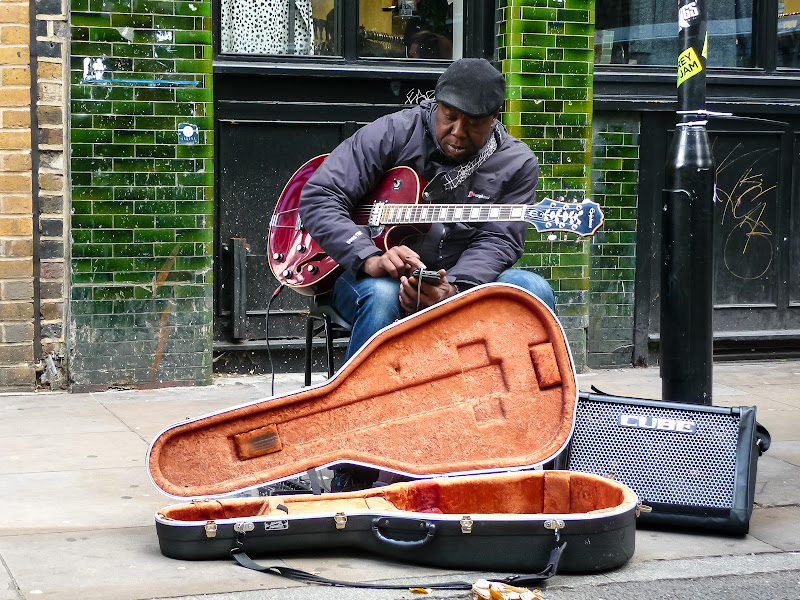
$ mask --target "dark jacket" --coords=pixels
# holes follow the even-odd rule
[[[395,166],[409,166],[429,182],[438,173],[452,169],[453,165],[442,151],[435,137],[435,103],[424,102],[419,106],[382,117],[362,128],[336,148],[305,185],[301,193],[300,214],[304,226],[315,240],[337,263],[356,274],[367,258],[382,253],[371,240],[368,227],[356,225],[349,217],[354,207],[377,183],[385,172]],[[448,280],[462,288],[494,281],[501,272],[515,263],[523,253],[527,222],[495,222],[483,224],[434,224],[427,234],[407,239],[405,243],[417,252],[428,269],[447,269]],[[453,190],[449,203],[476,204],[534,204],[538,178],[538,160],[525,144],[514,138],[501,126],[501,139],[496,151],[463,183]]]

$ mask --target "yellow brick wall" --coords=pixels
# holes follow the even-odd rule
[[[29,3],[4,0],[0,4],[0,389],[31,389],[35,386],[34,315],[33,238],[30,85],[31,80],[30,51]]]

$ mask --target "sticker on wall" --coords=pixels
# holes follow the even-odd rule
[[[84,57],[83,66],[84,66],[83,73],[83,82],[94,81],[103,81],[103,76],[106,70],[104,62],[102,58],[93,59],[90,57]]]
[[[697,55],[693,47],[690,47],[678,56],[678,74],[677,85],[678,87],[687,80],[701,72],[703,68]]]
[[[178,144],[195,144],[199,143],[199,128],[194,124],[182,123],[178,126]]]

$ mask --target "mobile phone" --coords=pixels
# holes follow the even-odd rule
[[[437,285],[440,281],[440,277],[438,273],[439,272],[427,270],[417,269],[411,274],[411,278],[416,278],[419,282],[420,278],[424,283],[431,285]]]

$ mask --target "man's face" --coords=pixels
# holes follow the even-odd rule
[[[499,114],[499,110],[492,115],[479,118],[469,116],[456,109],[445,104],[439,103],[436,114],[436,137],[444,152],[452,159],[457,162],[462,162],[475,156],[487,139],[495,120]]]

